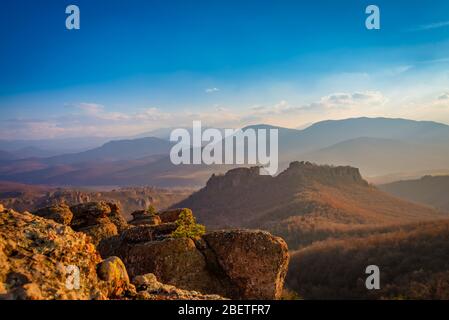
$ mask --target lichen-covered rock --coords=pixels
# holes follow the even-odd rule
[[[97,223],[83,228],[79,228],[77,231],[83,232],[91,237],[93,244],[98,245],[101,240],[109,238],[118,234],[117,226],[108,220],[109,219],[102,218],[98,219]]]
[[[225,295],[229,293],[231,285],[224,286],[225,279],[220,279],[210,272],[207,262],[201,251],[198,250],[193,240],[186,238],[173,239],[169,238],[161,241],[148,241],[140,243],[122,243],[118,249],[113,252],[123,260],[131,277],[148,273],[153,273],[164,283],[176,286],[183,289],[199,291],[203,293],[211,293]]]
[[[74,230],[83,232],[91,236],[94,243],[96,245],[102,240],[113,236],[128,229],[128,225],[121,214],[119,206],[115,204],[102,201],[98,202],[90,202],[77,205],[70,207],[70,208],[73,213],[73,219],[71,225],[70,225]]]
[[[148,225],[137,226],[127,230],[121,234],[123,240],[129,243],[135,243],[153,241],[158,240],[162,240],[168,237],[172,232],[176,230],[177,226],[175,223],[169,223],[165,224],[152,226]]]
[[[74,232],[70,227],[27,213],[19,213],[11,210],[0,214],[0,298],[5,299],[106,299],[108,294],[102,290],[102,285],[97,277],[96,268],[101,259],[94,246],[85,234]],[[70,278],[74,269],[79,270],[79,282],[74,278]],[[77,290],[76,283],[80,283]]]
[[[130,224],[135,225],[157,225],[161,224],[161,218],[157,215],[152,212],[150,212],[147,210],[140,210],[138,211],[134,211],[134,212],[130,214],[133,216],[133,220],[130,221]]]
[[[196,291],[189,291],[176,288],[175,286],[163,284],[159,282],[154,274],[148,273],[150,274],[141,275],[134,278],[133,282],[137,289],[137,299],[152,300],[223,300],[226,299],[218,295],[204,295]]]
[[[59,204],[57,205],[51,206],[39,209],[33,212],[33,214],[43,217],[47,219],[51,219],[58,223],[66,225],[70,225],[73,217],[73,214],[69,207],[65,204]]]
[[[79,204],[71,207],[70,208],[74,215],[73,220],[71,225],[73,229],[78,229],[96,224],[99,218],[105,218],[112,212],[111,208],[108,203],[103,201],[98,202],[92,202]]]
[[[277,299],[281,297],[285,277],[287,272],[289,259],[288,248],[284,240],[269,233],[264,231],[238,230],[228,230],[226,231],[218,231],[207,234],[203,237],[210,249],[214,252],[221,267],[229,278],[231,282],[239,288],[241,299]]]
[[[107,289],[107,293],[108,297],[114,297],[116,298],[121,296],[127,291],[136,291],[130,283],[127,271],[125,266],[121,260],[117,257],[110,257],[100,263],[97,267],[97,274],[100,279],[108,283]]]
[[[191,214],[191,210],[187,208],[175,208],[177,209],[172,209],[160,212],[160,213],[157,214],[160,216],[162,223],[168,223],[175,222],[178,220],[179,216],[184,210],[188,210]]]
[[[108,217],[112,223],[116,226],[119,233],[129,228],[129,226],[122,214],[121,209],[119,205],[114,203],[108,203],[109,207],[111,208],[111,212]]]
[[[168,223],[157,226],[138,226],[125,231],[121,235],[102,241],[98,248],[103,257],[115,255],[122,259],[129,273],[132,277],[148,273],[152,273],[163,282],[187,290],[199,291],[203,294],[214,294],[235,299],[280,299],[289,259],[287,246],[283,240],[264,231],[237,230],[212,232],[195,241],[189,238],[156,237],[154,231],[166,225],[174,227],[176,223]]]
[[[149,276],[137,280],[139,287],[139,293],[129,279],[127,271],[122,261],[117,257],[111,257],[102,261],[100,256],[86,234],[74,231],[69,227],[27,212],[21,213],[10,210],[4,210],[0,215],[0,300],[7,299],[49,300],[60,299],[145,299],[149,300],[184,299],[223,299],[212,295],[204,296],[196,292],[190,292],[160,283],[153,277]]]

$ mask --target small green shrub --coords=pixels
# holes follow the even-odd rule
[[[188,209],[184,209],[180,214],[176,222],[177,228],[176,230],[172,232],[171,236],[175,238],[183,238],[187,237],[188,238],[197,239],[204,235],[206,230],[205,231],[205,226],[196,223],[195,217],[193,216],[192,211]]]
[[[153,205],[149,205],[146,211],[147,211],[148,214],[152,216],[157,215],[157,211],[155,207]]]

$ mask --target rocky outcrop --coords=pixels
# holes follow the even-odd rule
[[[98,279],[96,269],[101,259],[94,246],[85,234],[74,232],[70,227],[27,213],[20,213],[10,210],[0,214],[0,297],[5,299],[108,299],[109,283]]]
[[[224,300],[224,298],[220,296],[216,295],[204,295],[198,292],[194,291],[190,291],[179,289],[174,286],[168,285],[163,284],[158,281],[155,275],[150,273],[150,274],[141,275],[134,278],[133,282],[138,290],[137,299],[152,300],[217,300]]]
[[[281,180],[287,180],[291,178],[302,181],[315,181],[329,185],[356,184],[362,186],[367,186],[369,185],[367,181],[363,179],[358,168],[347,166],[340,166],[318,165],[305,161],[295,161],[291,162],[288,169],[279,174],[278,179]]]
[[[130,214],[134,217],[133,218],[130,222],[130,224],[138,226],[139,225],[159,225],[161,222],[161,218],[157,215],[147,210],[138,210],[140,211],[135,211]]]
[[[351,210],[347,204],[348,200],[339,198],[352,198],[354,194],[366,194],[359,198],[382,198],[386,202],[390,201],[361,177],[359,169],[347,166],[338,166],[318,165],[308,162],[296,162],[290,163],[289,167],[274,177],[259,174],[259,167],[247,168],[239,168],[230,170],[223,175],[212,175],[205,187],[179,203],[173,207],[187,207],[193,210],[199,222],[211,228],[219,229],[226,228],[253,228],[267,230],[283,236],[273,226],[284,226],[290,217],[294,220],[309,214],[313,215],[330,216],[321,209],[338,211],[335,223],[342,224],[348,223],[338,217],[352,215],[368,211],[364,208]],[[357,201],[355,205],[366,206],[367,200]],[[327,194],[338,197],[330,200]]]
[[[41,216],[7,210],[0,214],[0,297],[8,299],[186,299],[212,299],[224,297],[236,299],[276,299],[280,297],[288,261],[287,247],[284,241],[266,232],[245,230],[214,231],[207,234],[181,233],[180,229],[192,231],[184,223],[195,223],[191,210],[187,208],[167,211],[160,215],[155,224],[146,223],[128,226],[122,221],[118,207],[104,202],[83,204],[70,207],[62,205],[40,209],[35,212]],[[68,280],[72,281],[79,275],[79,289],[74,290],[66,285]],[[128,274],[137,281],[138,289],[130,282]],[[145,214],[134,216],[146,219]],[[65,223],[59,225],[55,220]]]
[[[77,299],[143,299],[147,300],[200,299],[223,299],[215,295],[203,295],[197,292],[192,292],[160,283],[155,276],[146,274],[135,279],[135,285],[130,282],[126,268],[122,261],[117,257],[112,257],[102,260],[94,245],[86,234],[73,231],[70,227],[57,223],[52,219],[46,219],[26,212],[21,213],[10,210],[6,210],[0,205],[0,299],[28,299],[32,300]]]
[[[73,214],[69,207],[65,204],[59,204],[61,205],[57,205],[40,209],[37,210],[33,212],[36,215],[43,217],[47,219],[51,219],[58,223],[66,225],[70,225],[73,218]]]
[[[109,257],[97,265],[97,274],[100,280],[104,281],[108,283],[106,295],[112,298],[119,298],[124,295],[127,291],[132,292],[134,291],[134,287],[130,282],[126,268],[122,261],[117,257]]]
[[[191,211],[190,209],[186,208],[176,208],[174,209],[166,210],[159,213],[158,214],[160,218],[162,223],[169,223],[176,222],[179,218],[180,214],[185,210],[187,210]]]
[[[267,232],[261,231],[239,230],[227,230],[225,231],[219,231],[206,234],[203,238],[212,252],[214,253],[219,265],[227,276],[235,286],[239,288],[239,294],[242,299],[267,299],[280,298],[283,288],[284,280],[286,276],[287,272],[289,257],[287,245],[281,238],[273,236]]]
[[[91,190],[72,188],[55,188],[42,186],[30,185],[0,181],[0,197],[4,206],[11,208],[17,211],[23,211],[27,210],[33,212],[40,208],[62,204],[66,204],[71,206],[83,203],[104,201],[110,203],[119,203],[126,220],[132,219],[130,213],[139,210],[147,209],[149,205],[154,205],[161,209],[165,209],[178,202],[188,196],[193,191],[187,189],[183,190],[179,189],[165,189],[153,187],[126,187],[114,189],[109,191],[97,190]]]
[[[177,229],[176,219],[184,209],[172,210],[164,215],[163,221],[171,221],[157,225],[142,225],[131,228],[117,236],[101,241],[98,248],[102,256],[118,256],[123,260],[131,277],[151,273],[163,282],[187,290],[199,291],[204,294],[214,294],[235,299],[276,299],[280,297],[288,263],[288,251],[287,246],[283,240],[263,231],[237,230],[211,232],[199,239],[194,240],[186,237],[172,238],[172,232]]]
[[[125,230],[129,227],[126,221],[122,216],[120,208],[117,204],[100,201],[101,202],[92,202],[75,205],[70,207],[64,204],[60,204],[39,209],[33,212],[37,215],[71,227],[76,231],[81,231],[90,236],[96,245],[102,240],[116,235]]]

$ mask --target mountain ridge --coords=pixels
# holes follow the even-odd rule
[[[257,175],[258,168],[240,168],[229,171],[224,175],[212,175],[205,187],[174,206],[191,208],[197,212],[198,221],[212,228],[233,227],[247,227],[265,229],[284,238],[292,248],[332,236],[338,237],[350,232],[371,232],[373,228],[383,228],[404,223],[443,218],[445,214],[430,207],[404,201],[381,191],[364,180],[357,168],[345,166],[328,166],[316,165],[309,162],[292,162],[288,168],[275,177]]]

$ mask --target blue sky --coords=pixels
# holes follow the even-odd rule
[[[449,2],[445,0],[421,1],[368,1],[358,0],[278,1],[228,0],[190,1],[90,0],[54,1],[5,0],[0,2],[0,106],[1,138],[32,138],[87,135],[129,135],[163,126],[183,126],[194,120],[202,120],[209,125],[232,127],[261,122],[294,127],[325,119],[358,116],[387,116],[434,120],[449,123]],[[381,30],[366,30],[365,25],[365,7],[370,4],[377,4],[381,11]],[[70,4],[78,5],[81,12],[81,30],[65,30],[65,7]]]

